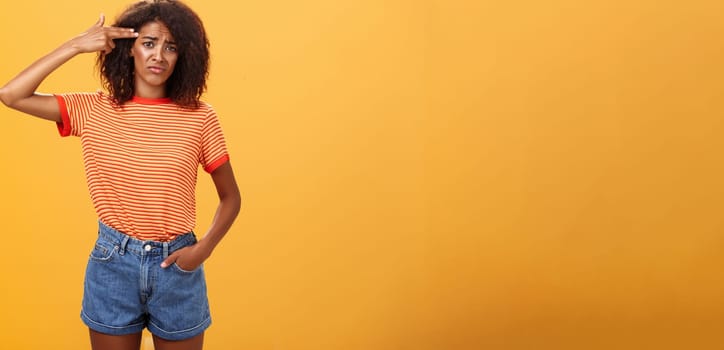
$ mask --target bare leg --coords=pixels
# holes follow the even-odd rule
[[[155,350],[201,350],[203,347],[203,342],[204,332],[194,337],[180,341],[174,341],[163,339],[154,335],[153,336],[154,346]]]
[[[138,350],[140,347],[141,337],[141,333],[117,336],[100,333],[90,329],[90,338],[92,349],[97,350]]]

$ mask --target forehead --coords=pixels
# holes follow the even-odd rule
[[[161,22],[155,21],[144,24],[139,30],[139,37],[146,36],[150,36],[160,39],[158,40],[174,41],[173,36],[167,26]]]

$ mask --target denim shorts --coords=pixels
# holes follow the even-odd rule
[[[88,327],[98,332],[113,335],[123,335],[137,333],[147,327],[152,334],[167,340],[181,340],[190,338],[200,334],[210,326],[211,322],[203,265],[192,271],[186,271],[174,264],[165,268],[160,267],[161,262],[170,254],[179,249],[195,244],[197,240],[193,232],[182,235],[169,242],[141,241],[100,223],[97,242],[90,255],[85,276],[81,318]]]

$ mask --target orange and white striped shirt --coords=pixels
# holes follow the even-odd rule
[[[200,108],[194,110],[181,108],[169,99],[147,99],[136,97],[121,106],[114,105],[110,96],[102,92],[92,93],[73,93],[56,95],[63,120],[57,124],[61,136],[80,136],[86,177],[92,201],[99,219],[105,224],[140,240],[168,241],[194,229],[196,217],[195,190],[199,163],[209,174],[229,160],[224,138],[216,113],[210,105],[202,102]]]

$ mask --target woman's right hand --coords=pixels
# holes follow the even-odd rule
[[[110,53],[115,47],[114,39],[119,39],[136,38],[139,34],[132,28],[110,27],[104,27],[105,17],[102,13],[98,21],[86,31],[71,40],[71,45],[81,53],[102,52],[106,54]]]

